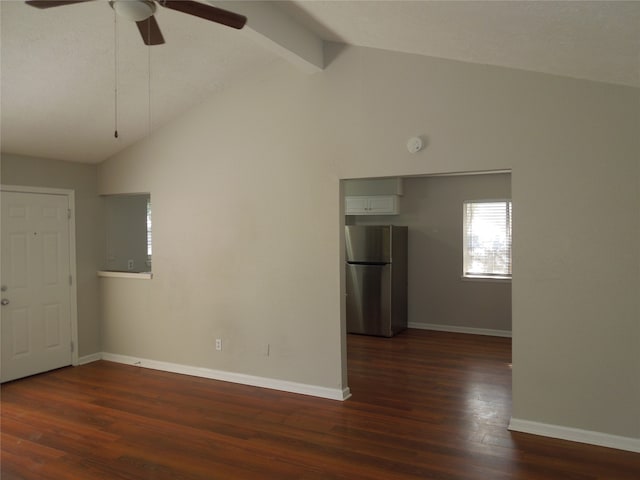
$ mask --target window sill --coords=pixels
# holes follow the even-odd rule
[[[482,282],[505,283],[511,283],[512,277],[507,277],[485,276],[480,275],[468,276],[464,276],[464,275],[460,278],[464,281],[477,282]]]
[[[149,280],[153,278],[152,272],[140,272],[112,271],[98,271],[97,274],[98,277],[114,278],[121,278],[140,279]]]

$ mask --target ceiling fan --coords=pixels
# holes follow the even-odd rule
[[[109,0],[109,4],[116,13],[135,22],[146,45],[157,45],[165,43],[164,39],[154,15],[156,8],[156,3],[166,8],[182,12],[237,29],[242,29],[247,20],[246,16],[194,1],[182,0]],[[94,0],[28,0],[24,3],[36,8],[43,9],[91,1]]]

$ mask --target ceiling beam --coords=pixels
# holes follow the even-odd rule
[[[233,0],[235,1],[227,1],[210,0],[207,2],[214,6],[247,16],[248,20],[244,30],[248,36],[305,71],[309,73],[315,73],[324,69],[323,42],[321,38],[292,19],[271,2]]]

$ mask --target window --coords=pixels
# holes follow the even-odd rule
[[[139,273],[151,271],[151,213],[151,204],[150,193],[137,193],[135,194],[117,194],[104,196],[106,258],[104,264],[105,270],[119,272]]]
[[[512,236],[512,202],[508,200],[488,200],[486,201],[465,201],[463,216],[463,276],[471,278],[511,278],[512,268],[511,242]]]

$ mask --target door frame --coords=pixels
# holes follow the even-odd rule
[[[79,352],[78,337],[77,300],[77,280],[76,257],[76,241],[75,234],[76,230],[75,221],[75,191],[70,189],[65,189],[42,187],[8,185],[0,184],[0,191],[30,194],[43,194],[65,196],[67,200],[68,207],[71,213],[69,220],[69,270],[72,280],[70,287],[70,311],[71,333],[71,340],[73,344],[73,348],[71,353],[72,365],[74,366],[78,365],[78,350]]]

